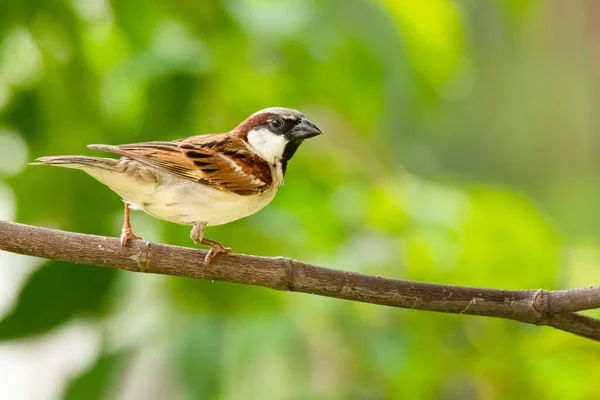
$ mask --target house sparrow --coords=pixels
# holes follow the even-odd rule
[[[115,146],[111,145],[89,145],[90,148],[120,155],[120,159],[80,156],[52,156],[39,158],[33,165],[53,165],[83,170],[121,196],[125,204],[125,215],[121,238],[123,247],[130,239],[141,239],[132,232],[130,221],[130,209],[141,210],[157,218],[175,223],[193,226],[190,236],[193,241],[209,246],[210,250],[205,259],[207,265],[216,254],[232,252],[230,248],[225,248],[218,242],[204,238],[205,227],[225,224],[253,214],[265,207],[273,198],[282,184],[288,163],[304,139],[320,135],[321,131],[298,111],[284,108],[267,108],[250,116],[229,133],[201,135],[168,142],[148,142]]]

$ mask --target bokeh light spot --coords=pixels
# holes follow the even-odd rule
[[[19,173],[26,165],[28,154],[28,147],[24,139],[15,131],[5,128],[0,128],[0,175],[13,175]]]
[[[5,38],[0,49],[0,75],[10,84],[15,86],[26,87],[32,86],[38,82],[43,72],[43,67],[42,58],[37,44],[31,34],[30,31],[24,28],[17,28],[8,34]]]

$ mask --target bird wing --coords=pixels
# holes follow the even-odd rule
[[[171,142],[148,142],[115,146],[109,145],[89,145],[90,148],[117,154],[180,177],[186,179],[213,187],[219,190],[232,192],[241,195],[251,195],[261,193],[269,188],[273,183],[270,165],[251,151],[242,139],[226,134],[196,136]]]

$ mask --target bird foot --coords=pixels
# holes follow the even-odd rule
[[[227,254],[232,252],[232,249],[224,247],[218,242],[211,240],[207,239],[203,239],[201,243],[210,246],[210,250],[205,257],[205,265],[209,265],[213,258],[219,254],[223,253]]]
[[[124,228],[120,237],[121,245],[123,248],[129,240],[141,240],[142,238],[132,233],[131,229],[127,229]]]

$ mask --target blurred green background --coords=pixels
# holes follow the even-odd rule
[[[80,171],[24,165],[41,155],[94,154],[86,144],[170,140],[195,134],[227,131],[251,113],[271,105],[301,109],[325,134],[305,143],[289,165],[286,183],[270,206],[252,217],[206,231],[207,235],[243,253],[273,256],[283,255],[325,266],[399,278],[507,289],[569,288],[593,285],[600,281],[597,115],[600,71],[600,8],[595,1],[536,0],[283,0],[160,1],[154,0],[1,0],[0,5],[0,218],[85,233],[118,236],[122,222],[122,204],[115,194]],[[394,398],[503,399],[507,398],[580,399],[599,398],[600,348],[595,342],[547,328],[494,319],[410,311],[224,283],[127,273],[0,253],[0,397],[6,399],[385,399]],[[138,212],[133,214],[134,231],[148,240],[190,246],[189,227],[165,223]]]

